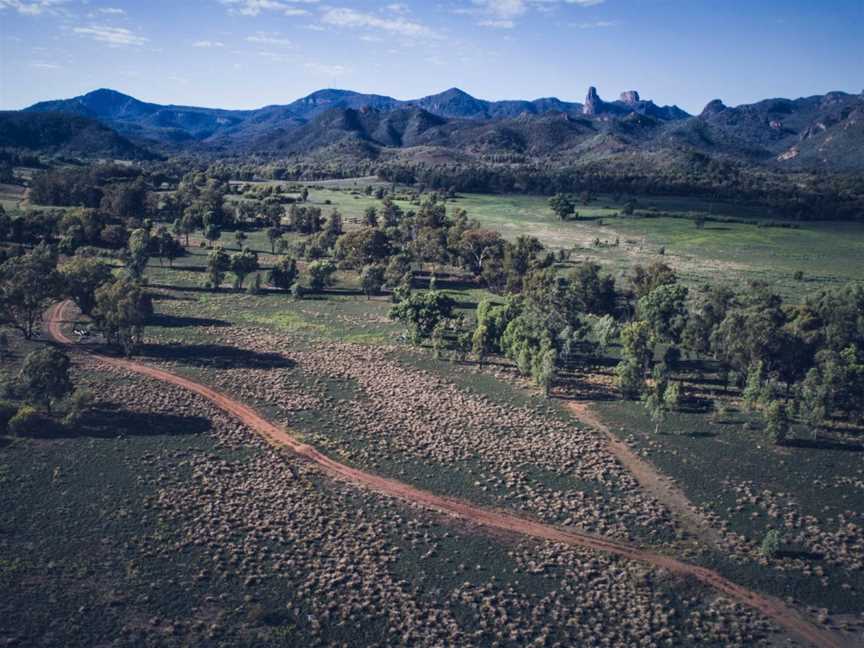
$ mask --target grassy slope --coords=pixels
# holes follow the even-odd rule
[[[484,226],[495,229],[511,240],[520,235],[535,236],[552,248],[576,248],[576,257],[599,262],[617,274],[622,275],[635,264],[662,260],[676,267],[690,284],[721,280],[737,286],[748,280],[768,281],[789,296],[849,280],[864,281],[864,224],[846,223],[802,223],[799,229],[760,227],[748,224],[711,222],[702,230],[696,229],[691,220],[680,218],[616,218],[623,205],[604,195],[587,207],[578,207],[581,219],[561,223],[549,209],[544,196],[464,194],[450,204],[464,209]],[[656,209],[674,214],[692,216],[700,213],[751,219],[760,217],[760,212],[744,207],[721,206],[683,197],[639,198],[639,210]],[[310,201],[328,211],[330,206],[338,208],[348,221],[361,218],[367,206],[379,206],[381,202],[362,194],[324,189],[311,191]],[[598,239],[612,243],[619,237],[621,246],[593,248],[593,240]],[[792,275],[799,270],[804,273],[804,281],[795,281]],[[417,208],[405,201],[399,201],[403,209]],[[661,258],[657,251],[665,247],[665,255]]]

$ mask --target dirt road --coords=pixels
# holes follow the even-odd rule
[[[606,436],[609,450],[633,476],[642,488],[669,509],[687,531],[707,544],[716,548],[722,548],[722,536],[699,512],[682,491],[670,482],[669,478],[658,471],[652,465],[637,454],[625,443],[616,437],[584,402],[567,402],[567,407],[578,420]]]
[[[714,571],[612,540],[575,531],[567,531],[501,511],[485,509],[460,500],[439,496],[403,483],[344,465],[322,454],[313,447],[300,442],[283,429],[266,420],[250,407],[200,383],[136,361],[93,354],[101,361],[161,381],[184,388],[205,398],[264,437],[275,446],[284,447],[316,464],[333,477],[442,513],[454,516],[473,524],[544,540],[601,551],[649,564],[684,577],[694,578],[732,599],[757,610],[797,638],[820,648],[839,648],[847,643],[839,636],[810,622],[797,611],[778,599],[753,592],[726,579]],[[48,314],[48,332],[57,343],[73,346],[74,342],[63,333],[62,326],[66,312],[71,309],[71,301],[55,305]]]

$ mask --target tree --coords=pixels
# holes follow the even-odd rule
[[[490,259],[503,259],[505,241],[497,231],[484,229],[465,229],[455,243],[455,251],[465,268],[471,271],[475,276],[482,273],[485,262]]]
[[[665,420],[669,412],[678,406],[680,398],[679,388],[677,384],[669,381],[668,375],[659,365],[654,371],[652,383],[642,395],[642,402],[651,419],[655,424],[655,434],[659,433],[661,425]]]
[[[615,369],[616,383],[625,398],[635,398],[641,395],[645,387],[644,375],[653,361],[653,347],[651,343],[651,335],[650,326],[645,321],[636,321],[625,325],[621,331],[621,337],[622,347],[621,360]]]
[[[97,259],[84,257],[73,257],[59,268],[64,293],[72,299],[83,314],[90,315],[96,303],[96,290],[112,279],[111,267]]]
[[[93,311],[93,317],[109,343],[119,345],[126,355],[131,355],[135,347],[142,340],[146,323],[153,313],[152,301],[144,288],[138,281],[124,277],[105,284],[96,291],[96,304]]]
[[[337,258],[342,259],[356,267],[374,263],[382,260],[389,256],[391,249],[389,238],[381,229],[368,227],[341,235],[337,240],[335,246],[335,254]]]
[[[128,255],[127,264],[127,268],[131,276],[136,279],[142,277],[145,270],[151,254],[152,248],[150,233],[147,229],[141,228],[132,231],[129,236],[127,243]]]
[[[568,216],[572,215],[575,211],[576,205],[570,196],[560,193],[555,195],[548,200],[548,204],[552,210],[560,220],[567,220]]]
[[[581,308],[584,312],[595,315],[611,315],[616,311],[617,297],[614,278],[610,275],[601,275],[601,267],[594,263],[582,263],[569,276],[575,295],[579,302]]]
[[[211,245],[221,238],[222,231],[220,227],[214,224],[207,224],[204,228],[203,233],[204,237]]]
[[[379,265],[368,265],[363,268],[360,276],[362,289],[369,299],[373,294],[380,294],[382,288],[385,280],[385,270],[383,266]]]
[[[431,343],[436,359],[442,359],[445,347],[445,335],[447,327],[446,320],[441,320],[434,327],[431,334]]]
[[[231,258],[223,248],[220,246],[213,249],[208,257],[207,270],[207,285],[214,290],[218,290],[225,279],[225,274],[231,269]]]
[[[654,262],[648,266],[636,265],[633,270],[633,274],[630,279],[633,291],[637,298],[643,297],[661,286],[677,283],[677,275],[669,266],[661,262]]]
[[[489,332],[489,327],[484,323],[478,322],[471,339],[471,347],[473,352],[476,356],[479,367],[482,369],[485,359],[491,348],[491,342]]]
[[[730,289],[724,286],[708,286],[702,289],[697,306],[691,309],[682,337],[684,347],[695,353],[706,354],[712,351],[711,340],[713,334],[728,312],[735,304],[735,295]]]
[[[343,218],[340,212],[336,209],[334,209],[329,216],[326,224],[325,231],[335,239],[336,238],[344,233],[344,227]]]
[[[619,326],[615,318],[610,315],[606,315],[594,319],[591,326],[593,336],[597,345],[597,350],[601,353],[605,353],[612,343],[618,336],[620,331]]]
[[[770,529],[766,534],[760,547],[760,551],[765,558],[772,558],[776,557],[780,550],[781,542],[781,537],[779,532],[775,529]]]
[[[368,227],[373,227],[373,228],[378,226],[378,216],[376,207],[370,206],[365,209],[364,215],[364,225]]]
[[[397,254],[390,257],[385,272],[385,285],[391,289],[395,289],[402,282],[405,277],[410,275],[412,271],[410,259],[407,254]]]
[[[184,253],[184,249],[172,234],[163,226],[157,230],[156,234],[151,241],[151,247],[155,255],[162,259],[168,259],[169,266],[173,266],[173,261]]]
[[[783,403],[779,400],[774,400],[769,403],[764,412],[765,426],[765,430],[775,445],[781,445],[785,443],[790,427],[786,409]]]
[[[174,228],[174,233],[178,236],[182,234],[185,238],[185,243],[187,247],[189,244],[189,235],[196,229],[199,224],[196,214],[188,209],[187,209],[181,218],[175,221]]]
[[[289,291],[298,279],[299,273],[296,261],[292,258],[286,257],[281,259],[272,267],[267,276],[267,282],[271,285],[281,290]]]
[[[0,312],[4,320],[20,331],[27,340],[31,339],[40,326],[43,313],[54,299],[61,294],[62,283],[56,268],[56,263],[49,249],[41,244],[29,254],[9,259],[0,266]]]
[[[259,269],[258,254],[248,248],[244,248],[241,252],[231,255],[230,260],[230,270],[235,276],[234,288],[242,289],[246,277]]]
[[[271,253],[275,255],[276,247],[276,243],[280,238],[282,233],[281,228],[277,227],[268,227],[266,234],[271,246]]]
[[[557,359],[555,350],[552,348],[547,348],[540,357],[538,365],[534,373],[535,381],[543,388],[545,396],[549,397],[554,379]]]
[[[336,270],[336,266],[330,260],[318,260],[311,263],[307,266],[307,272],[309,276],[310,289],[315,292],[320,292],[333,283],[333,275]]]
[[[28,403],[42,406],[50,410],[53,403],[62,399],[73,392],[73,386],[69,373],[71,363],[67,354],[55,348],[43,348],[28,354],[25,359],[16,379],[16,389]]]
[[[648,323],[651,329],[652,341],[656,343],[679,343],[687,320],[688,314],[686,302],[688,293],[687,287],[676,284],[665,284],[659,286],[638,300],[637,313],[642,320]]]
[[[408,326],[411,332],[413,341],[417,343],[431,336],[433,330],[438,323],[451,317],[455,303],[451,297],[436,291],[429,291],[420,293],[413,293],[405,299],[392,307],[389,314],[391,319],[399,321]]]

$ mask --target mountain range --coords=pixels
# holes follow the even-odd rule
[[[838,92],[796,99],[771,99],[731,108],[719,100],[711,101],[699,115],[691,115],[676,106],[660,106],[631,90],[622,93],[616,101],[604,101],[592,86],[582,103],[562,101],[554,97],[531,100],[489,101],[476,98],[456,88],[411,101],[347,90],[323,89],[287,105],[273,105],[254,110],[231,110],[147,103],[113,90],[101,89],[75,98],[40,102],[22,111],[0,113],[0,146],[94,156],[140,157],[184,151],[219,154],[264,154],[276,156],[340,156],[461,161],[472,160],[599,162],[627,157],[649,162],[695,155],[724,158],[789,170],[864,171],[864,96]]]

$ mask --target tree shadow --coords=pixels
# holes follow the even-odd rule
[[[803,439],[797,438],[795,439],[787,439],[783,444],[784,447],[805,449],[812,449],[829,450],[851,452],[860,452],[864,451],[864,445],[856,443],[847,443],[826,439]]]
[[[682,436],[695,439],[704,438],[712,438],[718,436],[716,432],[700,431],[693,431],[682,434]]]
[[[825,556],[823,553],[803,550],[778,550],[775,555],[778,558],[796,559],[814,561],[819,561],[824,560]]]
[[[248,350],[226,345],[212,344],[143,344],[136,348],[136,355],[150,359],[176,361],[191,366],[203,368],[238,368],[261,369],[292,368],[297,365],[294,361],[278,353],[265,353]]]
[[[197,302],[196,298],[165,293],[157,293],[151,295],[151,299],[153,302],[170,301]],[[151,287],[159,287],[155,284],[150,284]],[[177,289],[172,287],[172,291]]]
[[[112,438],[120,436],[190,436],[209,432],[212,428],[212,423],[208,418],[200,416],[149,412],[136,412],[108,404],[102,404],[85,414],[70,436],[84,436],[102,438]]]
[[[201,318],[163,314],[159,313],[152,316],[148,323],[157,326],[172,328],[180,328],[200,326],[203,327],[207,326],[216,327],[228,327],[232,324],[224,320],[209,318]]]

